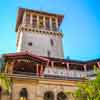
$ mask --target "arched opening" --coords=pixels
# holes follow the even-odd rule
[[[0,85],[0,100],[1,100],[2,92],[2,87]]]
[[[22,88],[19,95],[20,95],[20,100],[27,100],[28,98],[28,93],[26,88]]]
[[[47,91],[49,92],[45,92],[44,95],[44,100],[54,100],[54,93],[51,91]]]
[[[67,100],[67,96],[64,94],[66,93],[60,92],[57,94],[57,100]]]

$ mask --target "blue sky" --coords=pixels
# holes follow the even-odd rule
[[[55,13],[59,13],[64,14],[64,18],[61,28],[63,31],[64,35],[63,39],[63,43],[65,58],[69,55],[71,59],[84,60],[94,59],[100,57],[100,0],[0,0],[0,23],[1,21],[0,28],[0,54],[16,52],[16,35],[15,31],[16,19],[17,11],[19,7],[31,8],[37,10],[41,10]]]

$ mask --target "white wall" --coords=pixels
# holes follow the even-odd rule
[[[19,33],[17,33],[17,38],[20,38],[16,40],[18,40],[18,42],[17,52],[20,52],[22,48],[23,37],[23,33],[21,32]]]
[[[47,34],[35,32],[25,32],[21,33],[19,41],[18,45],[19,43],[17,51],[19,52],[22,51],[28,51],[34,54],[41,56],[48,56],[47,50],[48,52],[48,49],[51,53],[51,57],[62,58],[64,57],[63,53],[62,38],[61,36]],[[54,43],[54,46],[51,46],[50,39],[53,39]],[[27,45],[29,44],[27,43],[32,42],[32,46]]]

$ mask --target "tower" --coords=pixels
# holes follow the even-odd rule
[[[17,37],[17,52],[20,52],[27,51],[36,55],[40,56],[44,56],[58,58],[63,58],[64,56],[63,51],[62,36],[63,36],[62,32],[59,31],[59,28],[63,19],[64,16],[62,15],[50,13],[45,12],[41,11],[37,11],[29,9],[19,8],[17,19],[16,27]]]

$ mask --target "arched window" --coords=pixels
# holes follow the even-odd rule
[[[67,100],[67,96],[64,94],[66,93],[60,92],[57,94],[57,100]]]
[[[22,88],[20,92],[20,100],[25,100],[23,99],[27,100],[28,96],[27,89],[26,88]]]
[[[45,92],[44,95],[44,100],[54,100],[54,95],[52,91],[47,91],[49,92]]]

